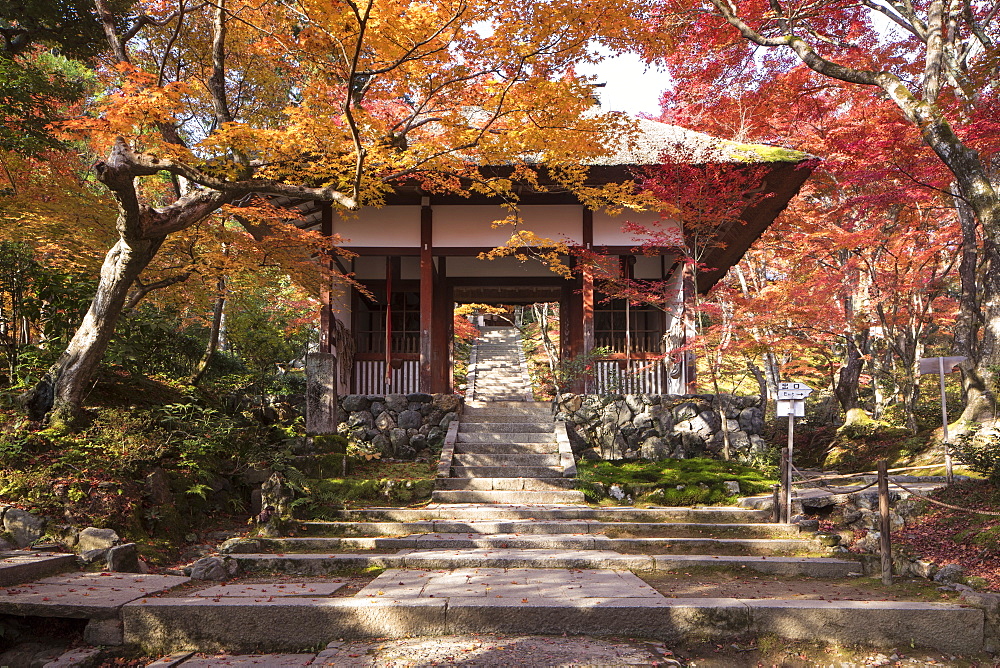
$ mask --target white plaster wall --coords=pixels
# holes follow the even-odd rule
[[[386,275],[386,263],[385,256],[359,256],[354,259],[354,272],[356,278],[362,280],[385,279]]]
[[[634,277],[637,279],[654,280],[661,279],[663,275],[661,256],[654,256],[636,255],[633,271]]]
[[[596,211],[593,216],[594,238],[594,244],[598,246],[635,246],[640,243],[636,240],[636,235],[630,232],[623,232],[622,228],[628,221],[655,229],[660,220],[659,212],[645,211],[641,212],[626,210],[620,214],[612,217],[603,211]],[[676,223],[668,220],[667,224],[676,228]]]
[[[342,246],[349,247],[420,247],[420,206],[387,206],[382,208],[367,207],[358,212],[355,217],[334,218],[334,232],[344,239]]]
[[[536,260],[531,259],[521,262],[512,257],[505,257],[494,260],[480,260],[475,257],[462,257],[452,256],[447,259],[447,276],[452,277],[495,277],[499,278],[520,277],[557,277],[547,266]]]
[[[433,208],[433,243],[436,248],[459,247],[495,247],[506,243],[514,231],[520,229],[529,230],[539,236],[558,241],[568,240],[580,244],[582,236],[582,205],[526,206],[521,207],[519,213],[521,220],[517,226],[509,224],[492,227],[494,221],[506,219],[510,212],[498,206],[474,205],[440,205]]]

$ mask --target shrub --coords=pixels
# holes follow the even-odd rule
[[[985,476],[995,483],[1000,483],[1000,431],[994,428],[983,429],[979,424],[958,436],[958,442],[954,445],[958,458],[972,470]]]

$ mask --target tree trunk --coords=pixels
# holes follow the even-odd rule
[[[958,421],[957,431],[962,431],[961,424],[996,420],[997,415],[995,370],[998,359],[998,342],[1000,338],[1000,253],[971,205],[957,197],[956,204],[963,235],[963,245],[959,273],[961,282],[960,317],[955,330],[955,347],[959,353],[967,357],[968,361],[962,365],[965,408]],[[995,181],[998,159],[994,158],[990,177]]]
[[[845,362],[838,375],[838,380],[834,392],[842,409],[849,418],[858,412],[854,409],[859,409],[859,388],[860,376],[864,366],[865,360],[863,351],[867,348],[867,333],[860,334],[845,333],[846,347]]]
[[[65,351],[34,388],[25,395],[23,402],[31,419],[41,421],[48,415],[50,425],[71,428],[82,416],[82,402],[91,385],[91,380],[114,333],[118,319],[133,283],[154,256],[164,239],[160,239],[140,240],[132,244],[120,239],[107,254],[101,270],[96,293],[88,311]]]
[[[191,384],[197,386],[204,376],[212,360],[220,346],[226,300],[225,292],[226,288],[226,276],[220,276],[217,285],[219,293],[215,303],[209,339],[206,349],[193,374],[190,379]]]

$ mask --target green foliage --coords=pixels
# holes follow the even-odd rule
[[[546,367],[537,367],[534,384],[541,387],[545,393],[553,395],[558,391],[566,391],[582,379],[589,378],[593,372],[594,362],[608,355],[613,351],[607,347],[596,347],[588,352],[565,359],[560,359],[553,369]]]
[[[708,458],[693,458],[680,460],[613,462],[607,461],[578,463],[578,473],[585,496],[592,502],[612,498],[611,486],[616,485],[625,498],[619,500],[625,502],[629,496],[635,502],[662,505],[687,505],[729,503],[732,499],[725,490],[724,482],[735,480],[740,483],[741,495],[765,494],[776,481],[755,468]]]
[[[92,76],[79,64],[62,57],[49,54],[41,54],[31,58],[8,59],[0,56],[0,117],[5,121],[0,124],[0,149],[25,154],[37,154],[47,149],[60,147],[61,143],[51,135],[50,124],[59,119],[68,105],[82,98],[89,87]]]
[[[292,300],[293,291],[287,279],[255,291],[244,290],[233,294],[229,302],[227,314],[227,337],[234,350],[249,368],[261,374],[270,374],[276,370],[276,365],[284,365],[297,359],[303,358],[315,334],[313,323],[316,308],[312,303]]]
[[[150,304],[140,304],[137,308],[123,318],[106,353],[106,360],[110,363],[119,365],[130,373],[148,375],[162,374],[170,377],[186,377],[204,352],[207,335],[203,328],[195,326],[185,327],[180,315],[157,308]]]
[[[954,446],[959,459],[970,467],[972,471],[982,474],[994,483],[1000,483],[1000,435],[995,432],[984,433],[981,429],[981,425],[971,425],[969,429],[960,435],[957,442]]]
[[[63,273],[47,268],[37,260],[33,251],[24,244],[0,240],[0,346],[9,375],[8,381],[11,385],[29,383],[53,360],[83,318],[94,290],[95,281],[79,274]],[[29,342],[38,339],[45,341],[45,347],[32,346]]]
[[[412,504],[429,500],[435,484],[434,478],[416,479],[378,478],[333,478],[307,481],[304,487],[304,496],[295,500],[292,505],[296,517],[303,519],[334,519],[336,510],[351,505],[376,503],[395,505]]]

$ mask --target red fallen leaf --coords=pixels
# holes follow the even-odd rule
[[[42,601],[48,601],[51,599],[48,597],[44,597],[43,596]]]

